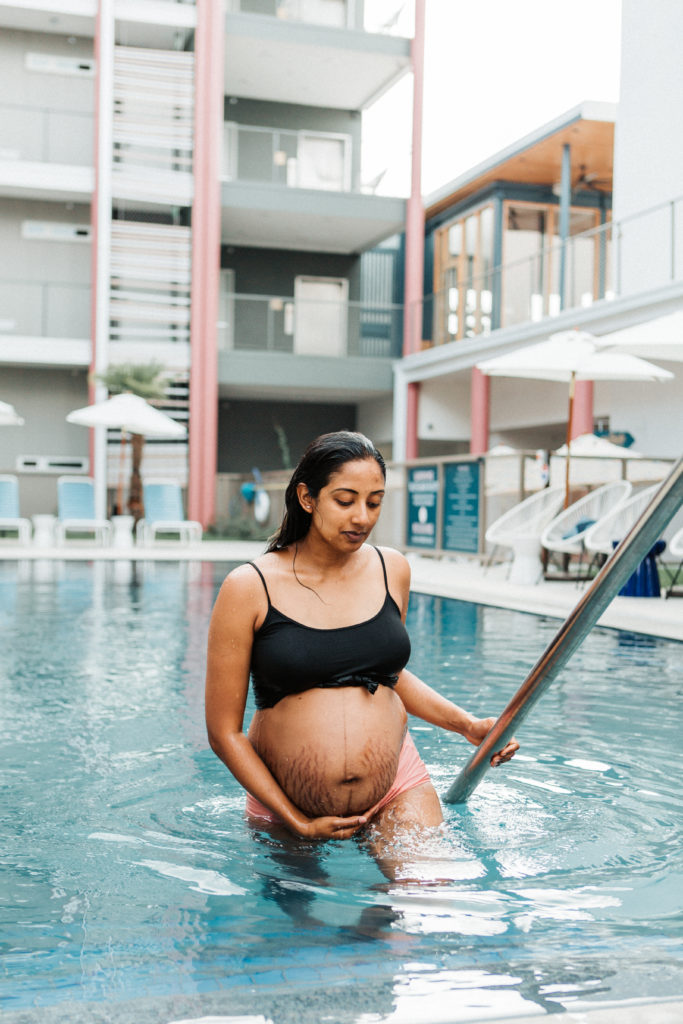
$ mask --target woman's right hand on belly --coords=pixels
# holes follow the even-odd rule
[[[297,822],[297,834],[303,838],[309,839],[334,840],[344,840],[349,839],[361,828],[367,823],[369,817],[362,816],[342,817],[327,816],[308,820],[306,824],[300,827]]]

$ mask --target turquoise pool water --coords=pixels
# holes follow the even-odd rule
[[[509,767],[490,772],[465,807],[447,807],[444,835],[420,853],[424,883],[389,884],[359,844],[285,844],[249,828],[242,816],[243,794],[206,745],[202,702],[206,628],[215,593],[228,566],[168,563],[0,563],[0,718],[2,869],[0,1021],[115,1021],[142,1024],[244,1014],[282,1024],[461,1021],[537,1013],[633,998],[679,996],[683,991],[681,904],[683,897],[682,795],[679,777],[683,648],[680,644],[596,629],[522,728],[523,751]],[[557,621],[415,594],[410,613],[414,671],[474,712],[495,713],[503,707],[558,627]],[[441,793],[472,750],[461,739],[413,721],[413,735]]]

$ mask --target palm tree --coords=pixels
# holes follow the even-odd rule
[[[156,361],[145,364],[111,364],[105,373],[97,376],[97,380],[107,387],[110,395],[131,393],[151,402],[163,399],[166,394],[166,380],[164,366]],[[145,440],[141,434],[131,434],[132,464],[128,500],[128,511],[134,516],[136,523],[144,514],[142,491],[141,466]],[[114,514],[121,514],[122,510],[117,502]],[[125,444],[125,436],[122,432],[122,445]]]

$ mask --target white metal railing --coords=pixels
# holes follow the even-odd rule
[[[563,310],[585,308],[600,300],[610,300],[622,294],[659,286],[679,279],[683,273],[683,195],[616,221],[610,221],[540,249],[531,256],[492,267],[483,274],[469,276],[426,297],[407,311],[416,339],[438,345],[461,339],[488,335],[495,329],[557,316]]]

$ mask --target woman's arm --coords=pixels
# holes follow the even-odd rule
[[[477,719],[455,704],[439,694],[408,670],[403,670],[395,689],[402,701],[408,713],[447,730],[459,733],[476,747],[481,743],[495,723],[495,718]],[[494,766],[509,760],[520,747],[514,737],[503,748],[492,755],[490,763]]]
[[[461,734],[472,744],[478,747],[495,723],[495,718],[478,719],[439,694],[408,670],[403,670],[395,689],[408,713],[447,730]],[[388,569],[391,590],[400,609],[405,624],[410,594],[410,565],[403,555],[392,549],[382,549]],[[514,738],[491,757],[491,765],[494,766],[509,760],[520,747]]]
[[[254,631],[263,597],[261,584],[255,571],[246,565],[232,572],[226,579],[218,595],[210,622],[208,644],[205,706],[208,737],[211,747],[241,785],[279,817],[290,831],[299,836],[310,838],[349,838],[365,821],[364,816],[347,818],[330,817],[310,819],[291,802],[243,732],[244,714],[248,692],[249,670]]]

